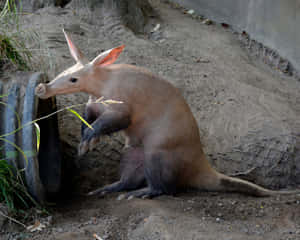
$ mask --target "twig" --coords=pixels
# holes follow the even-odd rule
[[[0,210],[0,215],[4,216],[6,218],[22,226],[25,228],[28,227],[26,225],[15,219],[6,215],[1,211]]]
[[[35,123],[39,121],[50,117],[56,114],[61,112],[72,108],[82,106],[87,104],[85,103],[81,103],[83,104],[77,104],[66,107],[63,108],[49,114],[45,116],[43,116],[34,120],[30,122],[28,122],[14,130],[14,131],[4,134],[0,135],[1,138],[11,135],[29,125]],[[124,102],[120,101],[117,101],[109,99],[107,100],[103,100],[102,102],[102,97],[98,99],[94,102],[90,102],[92,103],[109,104],[113,104],[115,103],[120,104]]]
[[[233,174],[230,174],[231,177],[244,176],[246,176],[252,173],[257,167],[255,166],[247,170],[242,172],[238,172]]]

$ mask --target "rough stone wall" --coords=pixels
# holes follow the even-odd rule
[[[20,8],[25,12],[33,12],[41,8],[47,7],[50,6],[59,6],[63,7],[64,6],[72,0],[19,0],[17,2]]]
[[[185,7],[193,9],[198,13],[221,23],[227,23],[240,32],[245,31],[250,35],[250,37],[273,49],[276,49],[281,56],[289,60],[297,71],[300,72],[300,45],[299,47],[300,35],[299,27],[300,23],[300,1],[296,0],[282,1],[284,0],[266,0],[262,1],[252,0],[225,0],[221,1],[217,0],[170,0]]]

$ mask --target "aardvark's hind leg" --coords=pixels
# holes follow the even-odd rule
[[[144,168],[146,181],[148,186],[139,190],[131,191],[125,194],[123,194],[122,199],[125,198],[130,199],[134,197],[143,198],[152,198],[164,194],[175,194],[177,191],[178,169],[177,167],[178,159],[171,153],[167,151],[160,151],[146,156],[145,155]]]
[[[121,176],[120,180],[116,182],[106,186],[100,188],[88,193],[88,195],[103,194],[114,192],[118,192],[128,190],[134,190],[138,189],[142,187],[146,184],[144,172],[144,153],[143,148],[139,147],[130,147],[126,149],[124,154],[121,160],[120,171],[121,169]]]

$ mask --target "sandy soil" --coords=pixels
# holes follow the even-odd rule
[[[215,153],[224,153],[240,143],[251,128],[260,126],[263,118],[269,121],[284,123],[282,128],[265,130],[274,134],[285,134],[289,130],[299,130],[300,102],[300,84],[294,79],[284,76],[253,59],[241,45],[236,35],[227,29],[214,25],[206,25],[163,2],[152,1],[161,18],[154,20],[161,24],[159,30],[149,34],[137,36],[120,24],[119,20],[106,15],[102,12],[91,14],[82,6],[81,10],[49,8],[42,9],[24,20],[24,24],[42,32],[55,64],[44,66],[51,77],[63,70],[72,63],[61,32],[62,26],[72,31],[74,41],[92,58],[101,50],[125,43],[127,47],[119,61],[147,67],[152,71],[166,78],[180,89],[190,105],[199,125],[206,151],[217,168],[227,172],[231,172],[247,170],[251,163],[242,166],[237,159],[228,163],[229,159]],[[94,232],[104,239],[200,239],[211,240],[224,239],[228,240],[249,239],[300,240],[300,196],[285,196],[265,198],[255,198],[237,194],[196,192],[182,193],[176,196],[164,196],[149,200],[132,199],[117,201],[118,193],[100,198],[96,197],[88,198],[76,195],[117,179],[117,169],[122,143],[117,136],[110,142],[101,143],[95,151],[80,159],[81,169],[73,182],[74,191],[54,207],[49,208],[51,217],[50,224],[43,231],[36,233],[29,233],[11,224],[6,224],[0,235],[2,239],[76,239],[93,239]],[[80,122],[68,114],[60,115],[61,134],[66,146],[66,157],[69,162],[76,158],[76,146],[79,141]],[[82,93],[57,99],[60,106],[84,102],[87,96]],[[281,186],[281,180],[288,176],[280,175],[277,182],[273,182],[274,178],[263,176],[258,169],[256,182],[271,186]],[[41,223],[50,219],[39,217]],[[33,224],[31,218],[26,224]],[[269,104],[272,99],[276,104]]]
[[[50,209],[51,219],[50,224],[42,232],[34,233],[24,232],[20,229],[16,231],[16,226],[10,227],[6,225],[6,230],[1,239],[59,239],[63,240],[80,239],[92,240],[95,233],[103,239],[201,239],[205,240],[230,239],[234,240],[249,239],[295,240],[300,239],[300,202],[299,197],[285,197],[259,198],[248,197],[235,194],[201,193],[183,193],[175,197],[165,196],[150,200],[143,200],[137,199],[120,201],[116,200],[117,193],[103,198],[75,198]],[[38,218],[42,222],[49,222],[49,218]]]

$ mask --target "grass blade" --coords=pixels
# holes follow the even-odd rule
[[[78,114],[75,110],[71,109],[68,109],[68,110],[81,120],[86,126],[93,130],[93,127],[87,122],[86,121],[86,120],[81,117],[80,114]]]
[[[3,94],[5,95],[0,95],[0,99],[1,98],[8,96],[10,94]]]
[[[33,123],[36,129],[37,144],[37,153],[39,151],[40,141],[40,129],[39,125],[35,122]]]
[[[14,111],[12,107],[11,109],[11,105],[10,107],[7,103],[0,101],[0,104],[3,105],[11,110],[13,110],[16,117],[18,122],[18,129],[21,125],[21,121],[19,115],[16,111]]]
[[[26,162],[26,164],[28,164],[28,160],[26,155],[22,149],[14,143],[4,138],[0,137],[0,141],[3,141],[11,145],[18,151],[22,154]]]

